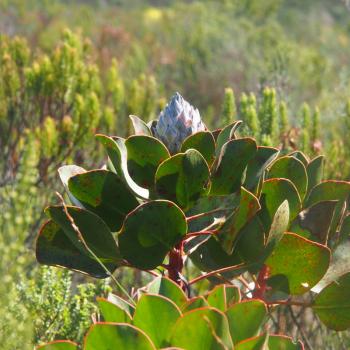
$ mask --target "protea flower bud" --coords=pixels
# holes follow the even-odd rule
[[[186,101],[183,98],[179,93],[176,93],[160,114],[159,119],[156,126],[153,130],[154,136],[162,141],[167,147],[172,155],[180,150],[181,145],[185,138],[197,132],[206,130],[206,127],[202,121],[198,110]]]

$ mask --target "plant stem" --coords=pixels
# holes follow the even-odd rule
[[[204,235],[214,235],[218,233],[218,230],[208,230],[206,231],[200,231],[196,232],[188,233],[185,238],[186,239],[193,237]]]
[[[243,263],[240,264],[223,268],[209,272],[203,275],[197,277],[190,281],[188,284],[191,285],[196,283],[203,279],[205,279],[211,276],[222,273],[237,270],[247,267],[248,266]]]
[[[296,301],[288,300],[278,300],[274,301],[268,302],[265,301],[266,304],[271,305],[282,305],[293,306],[310,307],[312,304],[309,302]]]
[[[253,293],[253,298],[261,299],[262,300],[264,299],[264,295],[266,291],[267,287],[267,282],[266,282],[269,276],[269,270],[267,266],[265,265],[263,265],[263,266],[259,272],[255,285],[255,289]]]
[[[181,277],[181,272],[183,268],[184,264],[183,259],[183,242],[181,242],[172,249],[169,253],[169,263],[163,266],[167,268],[169,278],[179,285],[183,290],[187,289],[187,287]]]
[[[219,208],[217,209],[216,209],[206,212],[194,215],[186,218],[187,221],[190,221],[198,219],[203,217],[208,216],[215,213],[223,211],[228,211],[233,209],[229,208]]]

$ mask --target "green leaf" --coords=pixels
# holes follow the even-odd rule
[[[59,220],[55,222],[51,220],[44,224],[39,233],[36,243],[36,256],[39,263],[48,265],[61,266],[91,275],[97,278],[105,278],[109,276],[98,261],[94,258],[86,248],[85,244],[77,238],[79,237],[65,217],[61,218],[60,214],[54,216],[59,216]],[[95,248],[94,242],[89,237],[91,228],[87,229],[81,222],[86,217],[85,213],[81,215],[79,211],[75,211],[74,207],[68,207],[69,211],[80,230],[88,245],[95,253],[108,270],[112,273],[121,263],[119,253],[113,238],[111,243],[108,248],[107,255]],[[107,235],[111,235],[102,220],[102,237],[105,237],[107,244],[110,239]],[[99,222],[94,215],[87,213],[88,218],[87,223],[91,222],[95,224]],[[62,207],[51,207],[50,209],[55,213],[60,211]],[[103,240],[100,245],[104,245]],[[98,248],[103,249],[103,246]]]
[[[275,148],[262,146],[258,146],[257,151],[255,155],[249,162],[247,168],[246,174],[246,178],[244,182],[244,187],[253,192],[257,194],[258,193],[257,188],[260,182],[262,181],[264,173],[266,169],[277,157],[279,153],[279,150]]]
[[[137,303],[135,313],[133,319],[133,324],[144,331],[151,339],[156,347],[159,348],[167,345],[167,340],[177,320],[181,315],[181,312],[174,302],[167,298],[161,295],[143,294]]]
[[[194,350],[213,349],[224,349],[223,345],[229,349],[233,348],[232,340],[230,336],[228,323],[227,319],[223,313],[216,309],[207,307],[190,311],[179,318],[175,325],[170,341],[172,346],[176,346],[181,348]]]
[[[181,209],[171,202],[164,200],[151,201],[141,205],[127,215],[122,228],[118,236],[119,249],[123,257],[132,265],[140,269],[153,269],[160,265],[169,251],[187,234],[187,225],[185,216]]]
[[[235,138],[235,132],[242,123],[242,121],[236,121],[226,126],[222,129],[219,132],[216,141],[216,158],[221,152],[221,150],[224,144],[231,140]]]
[[[299,213],[297,217],[293,222],[290,229],[291,231],[311,240],[313,240],[323,244],[327,243],[329,233],[334,215],[334,212],[338,201],[323,201],[315,204]]]
[[[161,295],[169,299],[174,302],[177,306],[181,308],[183,304],[187,303],[187,298],[183,290],[173,281],[166,277],[156,277],[147,287],[147,292],[149,293]]]
[[[160,163],[169,158],[170,155],[166,147],[162,142],[155,138],[150,136],[144,136],[140,135],[138,136],[131,136],[125,140],[125,144],[127,151],[127,163],[128,171],[133,180],[140,186],[144,188],[150,188],[154,186],[155,174]]]
[[[336,200],[341,201],[345,201],[350,193],[350,182],[342,181],[328,180],[323,182],[322,182],[315,186],[312,190],[305,204],[306,207],[309,207],[319,202],[324,201]]]
[[[73,195],[76,198],[83,204],[85,208],[93,212],[103,219],[112,231],[116,231],[120,229],[126,215],[132,210],[140,204],[138,202],[132,193],[122,180],[114,173],[106,170],[94,170],[70,177],[68,184],[69,190]]]
[[[133,315],[135,310],[133,305],[132,305],[124,299],[112,293],[109,293],[108,296],[108,301],[112,303],[118,307],[119,308],[125,311],[131,318]]]
[[[248,265],[252,265],[248,269],[254,273],[256,269],[260,269],[260,265],[255,263],[259,263],[265,251],[265,234],[263,226],[258,218],[259,217],[255,217],[242,229],[235,248],[232,255],[237,255],[240,259]]]
[[[302,152],[300,151],[296,151],[289,154],[289,156],[291,156],[295,158],[296,159],[297,159],[303,163],[306,168],[309,162],[309,161],[308,157]]]
[[[312,160],[310,162],[307,166],[306,168],[308,177],[308,192],[310,193],[311,190],[322,181],[323,177],[324,167],[324,156],[320,156],[316,157]]]
[[[259,200],[251,193],[242,187],[241,186],[240,201],[238,208],[227,218],[225,222],[220,229],[218,236],[223,248],[228,254],[232,254],[237,238],[241,230],[254,216],[260,208]]]
[[[288,227],[289,220],[290,214],[289,209],[289,205],[286,199],[278,208],[275,213],[269,232],[267,236],[266,249],[268,256],[272,252],[275,247],[282,238],[284,234]]]
[[[268,344],[268,346],[269,350],[304,350],[304,348],[303,344],[299,341],[295,342],[289,337],[281,335],[269,335]]]
[[[51,220],[43,224],[36,241],[36,259],[41,264],[56,266],[61,266],[81,272],[89,274],[97,278],[104,278],[109,277],[98,262],[89,256],[87,252],[84,253],[77,249],[59,226]],[[116,268],[116,264],[107,266],[112,271]]]
[[[199,297],[194,297],[190,299],[184,304],[182,305],[181,310],[183,313],[186,312],[197,309],[209,306],[208,302],[206,300],[203,296],[197,296]]]
[[[342,331],[350,328],[350,273],[347,273],[336,280],[323,289],[320,294],[316,297],[312,307],[322,322],[329,328],[338,331]]]
[[[108,300],[97,296],[96,300],[98,305],[98,307],[103,317],[104,321],[108,322],[125,323],[131,323],[131,315],[121,308],[115,304]]]
[[[341,225],[341,228],[339,232],[339,240],[340,242],[348,240],[349,237],[350,239],[350,214],[346,215],[348,216],[345,216]]]
[[[131,120],[132,124],[134,128],[135,135],[141,135],[152,136],[152,133],[149,126],[142,120],[138,117],[134,115],[129,115],[129,117]]]
[[[234,349],[237,350],[263,350],[267,349],[268,343],[268,334],[264,334],[251,338],[246,339],[236,344],[236,345]]]
[[[91,326],[85,338],[84,350],[108,350],[112,349],[135,350],[156,350],[156,349],[150,338],[141,330],[134,326],[128,324],[118,323],[96,323]]]
[[[213,237],[209,237],[209,239],[204,243],[198,246],[199,247],[190,254],[191,261],[201,270],[206,272],[211,271],[230,266],[233,266],[242,263],[240,257],[234,254],[230,255],[225,252],[222,247],[218,240]],[[240,274],[245,269],[235,271],[235,274]]]
[[[71,177],[76,175],[85,173],[87,171],[83,168],[75,165],[65,165],[67,166],[63,166],[58,169],[59,176],[64,187],[67,193],[72,204],[76,206],[83,207],[79,200],[76,199],[70,192],[68,186],[68,182]]]
[[[278,279],[279,284],[281,278],[285,279],[286,284],[281,287],[283,292],[294,295],[304,294],[319,282],[326,272],[328,268],[330,260],[330,251],[327,247],[312,241],[306,239],[293,233],[285,233],[280,241],[272,253],[265,262],[269,269],[271,281],[269,285],[273,286],[273,281]]]
[[[81,208],[69,206],[66,207],[70,218],[67,216],[63,206],[49,206],[45,211],[51,218],[55,222],[60,226],[66,235],[74,245],[77,248],[84,254],[91,255],[88,251],[87,247],[104,263],[121,263],[121,257],[117,245],[109,229],[102,219],[93,213]],[[80,236],[75,228],[74,228],[70,219],[74,221],[75,226],[79,229],[81,236]]]
[[[225,195],[233,193],[240,189],[243,179],[244,172],[249,161],[255,156],[257,148],[255,141],[250,138],[243,138],[229,141],[223,145],[218,161],[214,163],[212,173],[212,180],[211,195]]]
[[[278,159],[273,163],[269,170],[268,174],[268,178],[283,178],[291,180],[295,186],[302,200],[304,199],[308,186],[308,179],[305,167],[301,161],[293,157],[289,156],[285,156]]]
[[[236,303],[240,301],[240,292],[238,288],[234,286],[224,285],[218,285],[212,290],[208,293],[207,298],[208,304],[212,307],[214,307],[221,311],[226,312],[227,308]]]
[[[323,201],[338,200],[334,213],[331,226],[329,232],[329,236],[330,238],[335,234],[341,220],[343,214],[346,201],[350,194],[350,182],[342,181],[337,181],[329,180],[320,183],[313,188],[306,202],[306,207],[309,207],[319,202]]]
[[[77,344],[70,341],[61,340],[58,340],[51,342],[44,345],[40,346],[37,347],[37,350],[76,350],[78,349],[78,345]]]
[[[216,147],[214,138],[211,132],[207,131],[201,131],[191,135],[185,139],[181,147],[181,152],[185,152],[190,149],[194,149],[200,152],[210,167],[213,162],[215,158],[215,147]]]
[[[209,178],[210,175],[208,166],[202,155],[198,151],[191,149],[183,153],[179,153],[164,161],[158,168],[156,175],[156,189],[160,197],[176,202],[179,206],[185,210],[192,206],[198,198],[208,192]]]
[[[289,220],[290,222],[297,216],[301,209],[301,201],[298,193],[295,187],[291,181],[286,179],[269,179],[264,182],[261,193],[260,203],[262,207],[261,212],[260,210],[259,215],[266,230],[269,231],[273,218],[277,210],[282,203],[287,199],[289,206]]]
[[[234,343],[235,344],[244,340],[245,339],[253,337],[257,335],[266,318],[268,313],[267,308],[264,302],[260,300],[256,300],[252,299],[237,303],[230,307],[226,312],[230,328],[230,332]]]
[[[240,199],[240,194],[236,193],[225,196],[211,196],[201,197],[190,210],[186,212],[186,216],[189,217],[200,214],[209,212],[215,210],[219,211],[194,219],[196,220],[189,220],[189,232],[197,232],[205,229],[216,221],[216,219],[226,218],[238,207]]]
[[[136,184],[129,174],[127,166],[127,150],[125,145],[125,141],[121,138],[113,138],[103,135],[99,134],[95,136],[102,144],[105,148],[108,154],[109,158],[114,170],[122,179],[127,185],[133,193],[140,198],[149,199],[149,192],[147,189],[143,188]]]
[[[330,265],[326,273],[323,277],[321,281],[312,289],[312,291],[318,293],[329,284],[336,281],[343,275],[350,272],[350,242],[349,237],[347,240],[342,242],[338,245],[336,247],[332,252],[332,257]]]

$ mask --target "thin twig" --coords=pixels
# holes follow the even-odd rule
[[[191,221],[194,220],[217,213],[217,212],[226,211],[232,210],[232,208],[219,208],[217,209],[216,209],[206,212],[194,215],[186,218],[187,221]]]
[[[289,300],[275,300],[277,301],[265,302],[269,305],[282,305],[293,306],[310,307],[311,305],[311,303],[309,302],[295,301]]]
[[[206,231],[201,231],[188,233],[185,237],[185,239],[191,238],[194,237],[205,235],[214,235],[218,233],[218,230],[208,230]]]
[[[226,272],[237,270],[247,267],[248,266],[243,263],[240,264],[223,268],[209,272],[203,275],[197,277],[190,281],[189,282],[188,284],[190,285],[194,284],[203,279],[205,279],[212,276]]]
[[[295,315],[291,306],[292,305],[288,305],[287,307],[290,313],[291,317],[293,321],[297,327],[299,332],[300,333],[303,340],[303,341],[309,349],[309,350],[313,350],[313,348],[309,341],[307,336],[305,334],[302,327],[299,323]]]

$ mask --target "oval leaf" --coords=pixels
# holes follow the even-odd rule
[[[336,280],[323,289],[320,294],[316,297],[313,305],[313,309],[321,320],[327,327],[338,331],[342,331],[350,328],[350,273],[347,273]]]
[[[269,283],[273,288],[273,280],[280,282],[282,278],[286,283],[279,286],[278,289],[288,294],[296,295],[305,293],[318,283],[325,274],[328,268],[330,260],[330,251],[327,247],[292,233],[286,233],[275,248],[272,253],[265,262],[269,269],[271,281]]]
[[[124,219],[128,213],[139,205],[139,204],[135,197],[126,185],[115,173],[105,170],[94,170],[79,174],[70,178],[68,183],[69,191],[83,204],[85,208],[95,213],[104,220],[111,230],[112,231],[116,231],[120,229]]]
[[[224,144],[235,137],[234,133],[242,123],[242,121],[236,121],[226,126],[222,129],[219,131],[216,142],[217,143],[216,148],[216,156],[220,156],[219,155]]]
[[[68,182],[71,177],[76,175],[79,174],[85,173],[87,171],[83,168],[75,165],[67,165],[59,168],[58,171],[60,179],[67,193],[72,204],[76,206],[83,207],[79,200],[75,198],[73,194],[70,193],[68,186]]]
[[[38,262],[46,265],[61,266],[84,273],[86,273],[97,278],[105,278],[109,276],[98,262],[91,256],[87,250],[77,248],[68,237],[61,227],[56,223],[51,220],[42,226],[36,241],[36,257]],[[119,266],[115,263],[105,263],[105,265],[110,272],[112,272]]]
[[[216,163],[213,164],[214,168],[212,171],[212,179],[211,195],[225,195],[233,193],[240,189],[243,179],[243,175],[249,161],[255,156],[257,148],[255,141],[250,138],[243,138],[229,141],[223,145],[220,155]]]
[[[238,237],[241,230],[254,216],[260,208],[259,200],[251,193],[242,187],[241,186],[240,202],[238,207],[226,220],[219,232],[218,235],[223,248],[228,254],[232,254],[233,250]]]
[[[113,303],[103,298],[97,297],[96,299],[98,306],[99,309],[103,317],[104,321],[108,322],[125,323],[131,323],[131,316],[123,309],[119,307]]]
[[[45,212],[47,212],[54,222],[56,222],[62,229],[66,235],[76,247],[85,254],[92,255],[88,252],[87,254],[87,247],[104,263],[120,263],[121,259],[117,245],[108,227],[101,218],[89,211],[77,207],[67,206],[66,208],[70,217],[67,216],[63,206],[53,206],[46,208]],[[73,227],[71,220],[73,220],[75,227]],[[79,232],[75,229],[78,228]]]
[[[152,136],[152,133],[150,127],[142,120],[138,117],[134,115],[129,115],[129,117],[131,120],[132,124],[134,128],[134,131],[136,135],[141,135]]]
[[[319,202],[332,200],[345,201],[348,196],[349,196],[350,192],[350,182],[342,181],[329,180],[322,182],[315,186],[312,190],[309,196],[305,205],[307,208]]]
[[[183,316],[179,318],[175,325],[172,336],[170,340],[171,344],[181,348],[194,350],[213,349],[219,349],[223,348],[222,344],[229,349],[233,348],[232,340],[229,331],[228,322],[224,314],[218,310],[213,308],[202,308],[186,312]]]
[[[190,149],[194,149],[200,152],[210,167],[213,162],[215,158],[215,141],[213,136],[211,132],[207,131],[201,131],[187,137],[184,141],[181,147],[181,152],[185,152]]]
[[[262,208],[259,215],[266,230],[269,231],[273,218],[277,210],[282,203],[287,199],[289,206],[289,223],[297,216],[301,209],[301,201],[298,193],[295,187],[291,181],[286,179],[270,179],[263,182],[260,201]]]
[[[291,180],[297,189],[300,196],[303,201],[308,187],[308,179],[305,167],[301,161],[293,157],[286,156],[280,158],[273,163],[269,170],[268,174],[268,178],[285,178]]]
[[[208,304],[212,307],[214,307],[224,312],[232,305],[240,301],[240,291],[237,287],[229,285],[218,285],[212,290],[208,293],[207,298]]]
[[[153,187],[155,174],[159,164],[170,157],[170,155],[164,144],[154,137],[148,136],[143,136],[131,136],[124,142],[127,149],[127,165],[129,174],[138,185],[144,188],[149,188]]]
[[[193,149],[191,149],[183,153],[176,154],[162,163],[159,167],[156,173],[156,190],[161,197],[176,202],[179,206],[185,210],[191,206],[199,197],[208,192],[209,174],[209,168],[203,156],[197,151]]]
[[[256,336],[266,318],[268,313],[267,308],[264,302],[260,300],[247,300],[233,305],[226,311],[226,315],[228,319],[231,334],[233,341],[235,344],[245,339],[250,338]]]
[[[131,190],[136,195],[141,198],[148,199],[149,197],[149,192],[147,189],[143,188],[136,184],[132,178],[131,178],[127,168],[127,150],[125,144],[125,140],[118,138],[113,139],[113,138],[103,135],[99,134],[95,137],[100,141],[107,151],[110,161],[113,167],[115,172],[119,175]]]
[[[323,157],[322,155],[317,157],[310,161],[306,168],[308,177],[308,192],[309,192],[317,185],[321,182],[323,178],[324,166],[324,155]]]
[[[118,236],[119,247],[122,255],[125,259],[135,267],[142,269],[153,269],[160,265],[169,251],[187,234],[187,226],[186,219],[182,211],[173,202],[162,200],[155,201],[151,201],[141,205],[127,215],[122,228]]]
[[[181,308],[183,304],[187,302],[187,297],[182,289],[173,281],[166,277],[156,277],[147,287],[147,292],[149,293],[161,295],[169,299],[174,302],[177,306]]]
[[[144,331],[151,339],[156,347],[159,348],[167,345],[167,340],[177,320],[181,315],[181,312],[174,302],[164,296],[148,294],[143,294],[137,303],[135,313],[133,319],[133,324]]]
[[[91,326],[85,338],[84,346],[84,350],[108,350],[112,349],[135,350],[156,350],[156,349],[149,337],[141,330],[129,324],[117,323],[97,323]]]
[[[279,149],[275,148],[263,146],[258,146],[257,151],[255,155],[249,162],[247,168],[246,174],[246,178],[244,182],[244,187],[253,192],[258,194],[258,187],[259,183],[263,180],[263,176],[267,167],[276,159],[279,153]]]

